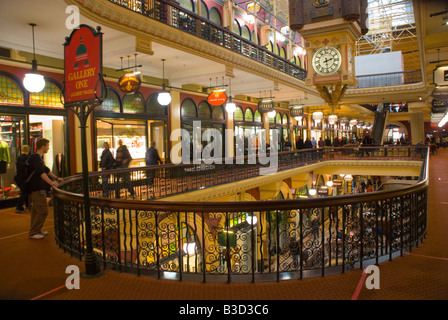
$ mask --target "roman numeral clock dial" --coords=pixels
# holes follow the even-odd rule
[[[324,47],[319,49],[313,54],[312,64],[314,71],[320,75],[330,75],[338,71],[341,65],[341,56],[339,52],[336,48],[330,47]]]

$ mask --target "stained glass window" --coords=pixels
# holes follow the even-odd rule
[[[126,113],[144,113],[144,106],[145,104],[143,96],[139,92],[135,92],[137,93],[125,95],[123,99],[123,112]]]
[[[30,93],[30,105],[39,106],[58,107],[63,108],[64,106],[61,100],[61,92],[59,88],[54,84],[48,81],[46,81],[45,87],[41,92],[37,93]]]
[[[242,29],[242,36],[246,39],[250,41],[251,39],[251,34],[249,28],[247,26],[243,26]]]
[[[288,115],[286,114],[284,114],[282,120],[282,124],[287,125],[288,123]]]
[[[16,83],[16,82],[9,78],[5,76],[0,76],[0,84],[1,88],[0,95],[0,103],[3,104],[22,104],[24,103],[23,99],[23,95],[22,92]]]
[[[113,89],[109,88],[107,88],[107,98],[103,101],[102,105],[98,107],[99,110],[116,112],[120,112],[120,99],[119,97]]]
[[[196,107],[195,102],[190,99],[185,99],[182,104],[181,109],[181,116],[184,117],[197,118]]]
[[[244,121],[244,116],[243,111],[241,107],[237,107],[234,114],[234,120],[237,121]]]
[[[220,120],[224,120],[224,114],[223,107],[221,106],[215,106],[213,109],[213,111],[212,116],[213,114],[213,119]]]
[[[204,1],[201,0],[201,17],[203,17],[207,19],[209,19],[209,12],[207,6],[204,2]]]
[[[280,124],[282,123],[282,119],[281,121],[282,117],[281,119],[282,115],[279,113],[277,113],[275,119],[275,123]]]
[[[147,113],[150,115],[159,116],[163,116],[167,115],[167,109],[166,107],[159,104],[157,99],[158,95],[158,93],[155,93],[150,96],[147,103]]]
[[[253,122],[254,121],[253,116],[252,110],[249,108],[248,107],[245,111],[245,121]]]
[[[257,122],[262,122],[262,118],[260,113],[257,109],[254,114],[254,121]]]
[[[212,7],[210,11],[210,21],[211,21],[216,24],[221,26],[222,25],[222,21],[221,16],[218,10],[214,7]]]
[[[192,12],[194,12],[194,6],[192,1],[190,0],[180,0],[179,2],[180,6]]]
[[[211,111],[210,107],[208,103],[204,101],[201,101],[198,108],[198,117],[205,119],[210,119],[211,117]]]

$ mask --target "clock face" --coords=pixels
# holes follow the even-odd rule
[[[341,56],[338,50],[332,47],[325,47],[318,49],[315,53],[313,57],[312,64],[314,69],[318,74],[323,75],[330,75],[336,72],[340,68],[341,64]]]

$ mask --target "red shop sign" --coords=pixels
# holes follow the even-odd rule
[[[88,100],[95,99],[101,95],[101,86],[97,85],[99,77],[98,75],[102,73],[102,33],[87,25],[81,25],[74,30],[64,45],[65,89],[64,93],[65,103],[71,103]]]
[[[141,80],[139,76],[134,74],[127,74],[123,76],[118,80],[118,87],[120,91],[126,94],[130,94],[135,92],[140,88],[141,84]]]
[[[227,100],[227,96],[225,92],[223,91],[216,91],[211,93],[210,93],[207,99],[208,103],[213,106],[219,106],[224,104]]]

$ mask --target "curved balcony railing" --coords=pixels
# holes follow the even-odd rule
[[[161,0],[136,0],[132,1],[112,0],[108,0],[111,2],[152,19],[193,35],[235,52],[282,72],[301,80],[306,79],[306,70],[277,55],[265,48],[232,32],[227,29],[212,22],[182,7],[175,3]]]
[[[390,190],[360,194],[318,198],[266,201],[218,202],[179,202],[163,201],[134,200],[123,199],[129,186],[121,186],[123,198],[109,199],[98,196],[100,179],[105,173],[90,173],[91,205],[90,211],[93,247],[104,267],[153,276],[159,278],[197,281],[258,281],[300,278],[345,271],[371,263],[378,263],[410,251],[421,243],[426,233],[427,221],[427,148],[417,147],[373,147],[369,148],[331,148],[288,152],[279,154],[279,163],[283,164],[284,170],[306,164],[310,161],[328,161],[332,159],[365,159],[366,154],[372,160],[422,160],[420,179],[412,186]],[[69,177],[60,188],[54,188],[55,208],[55,237],[59,246],[72,255],[82,258],[86,251],[86,246],[84,198],[79,188],[81,176]],[[118,171],[116,176],[130,173],[130,178],[146,174],[152,179],[151,183],[166,179],[176,180],[176,174],[180,174],[179,181],[187,177],[196,179],[197,189],[202,189],[206,178],[227,170],[227,176],[238,173],[229,168],[217,166],[212,173],[199,171],[193,174],[187,169],[196,168],[193,164],[155,168],[138,168]],[[136,195],[138,189],[149,189],[141,181],[133,187]],[[312,160],[306,158],[313,153],[321,155]],[[171,172],[173,177],[162,177],[165,172]],[[183,178],[181,171],[191,173]],[[234,177],[237,181],[249,177]],[[182,193],[192,189],[178,189]],[[234,167],[245,166],[234,163]]]

